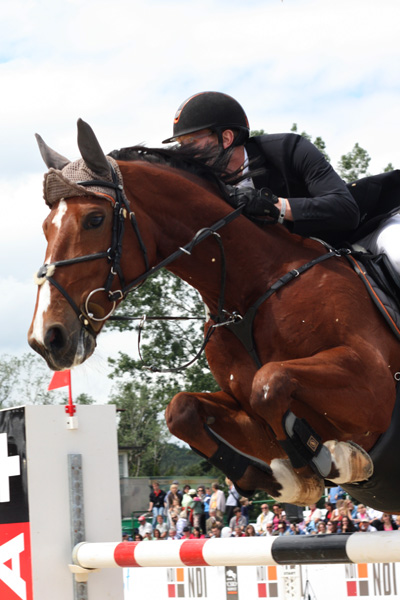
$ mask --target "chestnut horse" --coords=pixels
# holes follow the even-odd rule
[[[305,505],[319,500],[326,480],[338,485],[367,481],[374,467],[368,452],[389,426],[395,401],[395,373],[400,371],[400,346],[385,324],[347,260],[323,246],[318,240],[300,238],[279,225],[261,228],[231,208],[218,187],[184,167],[161,160],[149,150],[137,153],[136,160],[117,161],[104,155],[90,127],[78,120],[78,143],[83,159],[72,162],[52,150],[38,137],[41,151],[49,170],[45,177],[45,199],[51,210],[43,225],[48,244],[44,266],[37,272],[38,295],[28,343],[45,358],[51,369],[61,370],[82,363],[93,353],[101,327],[125,294],[163,265],[199,291],[210,313],[205,328],[207,361],[221,391],[214,393],[178,393],[165,411],[170,431],[220,468],[244,494],[260,488],[278,500]],[[235,335],[235,323],[241,323],[248,310],[256,306],[244,335]]]

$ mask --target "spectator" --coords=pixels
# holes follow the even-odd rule
[[[143,540],[143,536],[141,534],[137,533],[135,533],[134,537],[134,541],[141,541]]]
[[[220,538],[221,536],[221,532],[222,526],[218,525],[219,524],[214,524],[211,528],[209,537],[212,538]]]
[[[340,506],[340,501],[344,500],[346,496],[346,495],[345,491],[339,486],[335,486],[337,487],[332,487],[329,489],[328,498],[328,502],[333,505],[334,510],[337,506],[338,500]]]
[[[261,512],[258,516],[256,520],[256,531],[258,535],[265,535],[267,525],[273,523],[274,516],[273,512],[269,510],[269,507],[267,503],[263,503],[261,506]]]
[[[393,519],[391,515],[387,513],[383,513],[381,518],[380,521],[381,525],[380,530],[389,531],[396,530],[398,529],[398,525],[396,523]]]
[[[146,519],[144,515],[142,515],[138,518],[139,524],[138,532],[142,537],[144,540],[146,533],[148,533],[148,532],[152,533],[152,528],[151,524],[146,522]]]
[[[250,507],[252,503],[248,498],[244,497],[243,496],[240,500],[241,510],[241,514],[245,517],[246,521],[246,524],[249,524],[249,513]]]
[[[325,505],[326,512],[325,515],[325,520],[326,522],[332,518],[335,507],[334,505],[329,502],[326,502]]]
[[[356,518],[355,516],[354,522],[357,526],[364,520],[369,523],[370,520],[365,505],[364,505],[360,503],[357,508]]]
[[[175,528],[173,527],[172,526],[169,530],[167,540],[174,540],[178,539],[177,533]]]
[[[310,505],[309,514],[305,517],[304,521],[306,532],[310,534],[313,533],[317,533],[318,529],[318,524],[322,519],[322,515],[321,510],[317,507],[315,503]]]
[[[350,519],[347,515],[343,515],[342,520],[338,521],[337,532],[340,533],[345,533],[352,532],[356,531],[356,528],[352,519]]]
[[[202,530],[198,527],[196,526],[192,528],[192,533],[193,539],[201,539],[205,538],[205,536],[202,532]]]
[[[187,484],[183,486],[183,494],[182,498],[181,505],[184,508],[190,507],[192,504],[193,499],[189,492],[190,492],[191,488],[191,486]]]
[[[153,516],[152,523],[152,527],[154,528],[156,524],[158,515],[164,515],[164,505],[166,494],[163,490],[161,490],[158,482],[156,481],[151,483],[153,489],[149,496],[149,505],[148,512],[151,512]]]
[[[245,536],[248,537],[256,537],[256,531],[253,525],[252,524],[248,524],[245,529]]]
[[[182,537],[184,528],[188,526],[188,518],[187,509],[183,509],[179,514],[176,523],[176,528],[177,534],[179,538]]]
[[[168,534],[168,525],[164,522],[162,514],[157,516],[157,521],[156,525],[154,529],[154,534],[156,529],[157,530],[158,530],[160,535],[160,539],[166,539],[166,538]]]
[[[225,482],[228,488],[228,495],[226,500],[225,511],[227,523],[229,523],[234,515],[234,509],[239,506],[240,496],[235,487],[232,481],[226,477]]]
[[[193,526],[198,528],[202,526],[202,521],[204,513],[204,505],[202,500],[200,496],[196,494],[193,498],[192,516]]]
[[[269,536],[272,536],[274,533],[273,524],[271,523],[269,524],[267,524],[266,527],[265,533],[261,535]]]
[[[376,528],[371,525],[369,519],[366,517],[361,520],[358,527],[360,532],[367,532],[376,531]]]
[[[304,531],[301,530],[298,523],[290,523],[289,528],[289,535],[300,535],[304,534]]]
[[[336,533],[337,531],[336,523],[330,520],[328,520],[326,526],[326,533],[329,534]]]
[[[209,507],[210,495],[206,495],[206,490],[204,486],[201,485],[197,487],[197,497],[201,500],[202,512],[200,518],[200,522],[199,527],[203,530],[201,531],[205,531],[205,526],[206,520],[209,516]],[[195,521],[195,516],[194,519]]]
[[[232,537],[244,537],[244,533],[242,528],[239,526],[237,527],[235,527],[232,534]]]
[[[190,527],[186,526],[185,526],[182,531],[182,535],[181,538],[182,540],[186,540],[193,539],[191,533]]]
[[[246,526],[246,520],[241,513],[241,509],[239,507],[235,507],[234,509],[234,513],[229,523],[229,527],[233,530],[237,527],[240,526],[243,530]]]
[[[274,530],[273,535],[280,536],[287,535],[289,534],[286,522],[284,520],[280,520],[278,523],[276,530]]]
[[[282,507],[279,503],[275,503],[273,506],[273,528],[275,532],[278,528],[279,522],[286,519],[286,515]]]
[[[178,488],[178,484],[174,482],[174,483],[170,485],[170,489],[165,498],[166,508],[169,509],[171,508],[174,502],[179,501],[179,506],[181,506],[182,500],[182,494],[179,490]]]
[[[215,509],[218,517],[222,520],[224,516],[225,510],[225,496],[220,487],[218,483],[214,482],[211,487],[212,491],[210,502],[210,510]]]
[[[315,533],[314,531],[313,533],[320,534],[324,534],[327,532],[326,523],[324,520],[319,520],[317,524],[317,528]]]
[[[220,524],[222,528],[223,524],[223,520],[218,517],[217,514],[216,509],[210,509],[210,515],[206,522],[206,535],[209,536],[212,526],[216,524]]]
[[[163,538],[161,537],[160,530],[156,527],[153,531],[153,540],[156,541],[162,540]]]

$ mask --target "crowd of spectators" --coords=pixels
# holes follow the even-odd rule
[[[122,539],[135,541],[148,540],[195,539],[204,538],[268,536],[295,535],[312,535],[353,532],[397,530],[400,526],[400,517],[380,512],[360,504],[354,504],[340,487],[330,488],[323,510],[314,504],[309,506],[303,513],[303,518],[288,518],[280,503],[274,502],[271,507],[267,502],[262,503],[254,523],[249,523],[249,500],[240,496],[229,479],[226,479],[227,495],[216,482],[209,487],[200,485],[195,489],[186,484],[180,491],[178,481],[174,481],[167,492],[163,491],[157,482],[153,482],[149,500],[148,516],[143,515],[138,518],[139,526],[131,536],[125,534]]]

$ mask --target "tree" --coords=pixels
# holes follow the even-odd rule
[[[131,449],[129,464],[130,475],[136,477],[140,475],[158,475],[162,449],[169,437],[163,417],[163,404],[153,387],[148,381],[140,383],[131,380],[129,381],[121,381],[112,397],[111,403],[116,404],[119,411],[118,441],[120,446]]]
[[[360,178],[368,175],[368,167],[371,159],[367,151],[361,147],[357,142],[350,152],[342,156],[338,164],[338,172],[345,181],[348,182],[354,181]]]
[[[60,400],[60,395],[53,392],[49,393],[47,390],[47,385],[50,381],[52,372],[46,365],[42,358],[32,353],[28,352],[19,357],[18,356],[2,355],[0,358],[0,408],[3,408],[28,404],[53,404]]]

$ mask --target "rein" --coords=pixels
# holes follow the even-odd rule
[[[106,251],[58,261],[43,265],[36,274],[39,286],[47,279],[66,299],[83,325],[92,335],[96,334],[91,322],[102,322],[106,320],[129,320],[140,319],[138,335],[138,348],[140,359],[144,362],[140,350],[141,334],[146,320],[165,319],[180,319],[180,317],[135,317],[113,316],[117,301],[125,298],[134,288],[138,289],[147,279],[185,254],[190,256],[196,246],[212,235],[219,245],[221,260],[221,279],[217,315],[209,315],[214,322],[208,329],[200,349],[192,360],[179,367],[161,370],[153,365],[143,365],[152,372],[169,373],[180,371],[190,366],[200,357],[216,328],[224,326],[235,334],[251,357],[259,369],[262,365],[255,346],[253,334],[253,322],[258,309],[261,304],[288,283],[316,265],[332,257],[340,257],[349,250],[337,250],[318,240],[328,249],[326,253],[279,278],[247,311],[243,317],[236,311],[229,313],[224,308],[225,299],[226,269],[225,253],[222,241],[217,231],[227,225],[243,213],[243,204],[209,227],[200,229],[186,245],[181,247],[153,267],[149,268],[148,255],[146,247],[141,236],[135,214],[131,209],[123,191],[123,187],[118,182],[115,171],[110,164],[113,182],[98,180],[79,181],[79,185],[86,187],[97,185],[114,189],[116,194],[113,209],[112,238],[111,247]],[[56,268],[85,262],[105,258],[111,263],[110,272],[103,287],[92,290],[87,296],[83,310],[78,307],[70,295],[53,277]],[[126,285],[121,268],[122,247],[125,221],[127,214],[136,235],[145,262],[145,272]],[[97,318],[90,312],[89,303],[93,295],[102,291],[106,292],[112,305],[110,312],[103,317]],[[118,276],[121,288],[112,292],[111,287],[116,276]],[[199,317],[187,317],[195,319]]]

